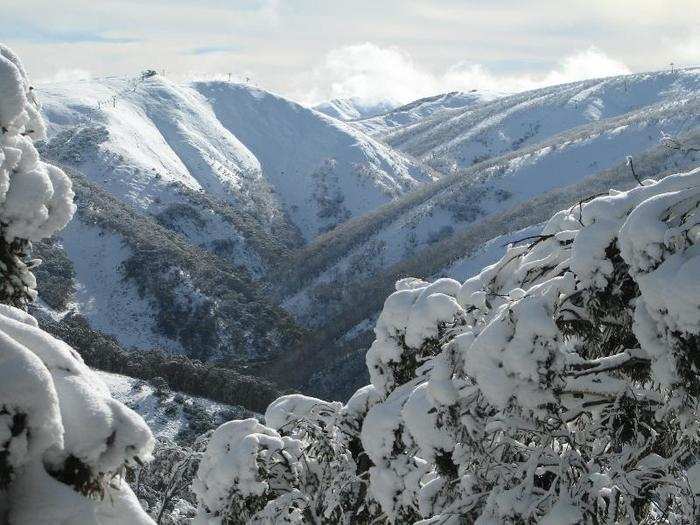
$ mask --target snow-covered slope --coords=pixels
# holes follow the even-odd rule
[[[99,158],[87,159],[79,153],[85,175],[99,183],[112,194],[141,209],[148,210],[172,182],[189,188],[224,195],[230,192],[231,198],[247,184],[246,177],[261,178],[259,163],[240,141],[220,125],[204,100],[191,90],[160,79],[150,79],[141,82],[118,78],[91,81],[67,82],[39,86],[39,95],[51,138],[61,131],[80,126],[95,126],[101,130],[102,136],[98,137]]]
[[[87,223],[77,215],[60,235],[60,244],[71,260],[75,273],[75,293],[67,310],[82,315],[88,319],[92,328],[114,336],[125,348],[161,348],[176,352],[183,352],[182,344],[160,333],[157,327],[158,310],[148,297],[139,292],[136,282],[124,278],[120,268],[133,255],[133,251],[119,234],[105,229],[96,224]]]
[[[198,423],[197,418],[211,419],[213,428],[224,422],[236,417],[246,417],[252,414],[249,410],[239,406],[221,404],[207,399],[167,390],[162,392],[152,384],[146,381],[122,375],[99,371],[94,371],[107,386],[113,397],[137,412],[146,422],[156,438],[168,439],[173,441],[180,440],[190,427]],[[199,433],[204,432],[199,428]]]
[[[221,82],[194,83],[192,87],[205,97],[222,125],[240,139],[259,161],[264,175],[296,225],[307,239],[348,219],[365,213],[433,179],[433,174],[422,166],[346,124],[267,92],[236,84]]]
[[[384,138],[387,143],[426,161],[434,167],[447,171],[454,167],[463,168],[481,160],[504,154],[522,147],[538,143],[556,134],[575,127],[617,116],[663,101],[677,100],[697,93],[700,88],[700,69],[681,70],[639,74],[591,80],[544,88],[505,97],[454,113],[438,114],[388,133]]]
[[[65,250],[64,263],[49,261],[48,268],[56,268],[55,277],[69,276],[74,292],[66,285],[60,312],[53,312],[53,317],[82,315],[92,327],[112,336],[124,347],[147,350],[155,347],[183,353],[203,361],[236,362],[268,358],[279,352],[293,352],[298,346],[301,333],[285,312],[273,304],[245,269],[191,243],[183,236],[161,225],[152,218],[138,214],[132,207],[120,201],[73,171],[69,169],[76,195],[77,212],[73,222],[57,239],[58,246]],[[50,271],[42,281],[53,285],[53,276]]]
[[[328,395],[340,400],[367,381],[363,371],[364,351],[370,342],[368,331],[373,324],[384,300],[386,291],[390,291],[397,280],[410,275],[431,278],[446,276],[460,280],[470,277],[482,267],[498,260],[503,254],[508,243],[522,240],[541,232],[541,223],[556,209],[576,207],[589,198],[613,188],[623,190],[638,185],[624,159],[614,166],[570,185],[553,189],[467,224],[463,223],[432,242],[411,248],[396,262],[387,265],[381,249],[387,247],[370,234],[363,240],[356,238],[356,244],[346,253],[334,244],[325,254],[345,253],[326,271],[317,271],[314,267],[315,258],[306,254],[307,273],[320,275],[287,300],[286,306],[305,322],[317,323],[322,334],[329,340],[339,339],[343,348],[357,351],[336,353],[335,360],[327,360],[311,378],[307,392],[317,395]],[[700,167],[700,153],[657,145],[633,156],[635,172],[641,180]],[[683,143],[700,149],[700,128],[696,126],[694,130],[682,136]],[[378,231],[381,238],[385,229],[375,224],[362,226],[369,232]],[[386,230],[395,230],[396,224],[389,221]],[[458,199],[461,192],[455,192],[452,197]],[[410,228],[404,231],[410,240]],[[430,210],[424,218],[429,221]],[[376,256],[369,255],[373,249]]]
[[[397,105],[389,101],[381,101],[374,103],[367,103],[354,97],[348,98],[339,98],[326,101],[311,107],[315,110],[342,121],[350,121],[373,117],[391,111]]]
[[[440,111],[389,133],[384,140],[442,170],[454,174],[357,220],[342,226],[303,250],[299,259],[304,261],[305,275],[314,277],[285,300],[286,307],[306,323],[321,326],[335,316],[343,316],[343,307],[332,307],[332,283],[339,283],[339,289],[353,290],[359,275],[375,277],[390,268],[398,266],[425,249],[456,236],[465,228],[480,224],[494,216],[516,208],[541,195],[571,185],[622,162],[627,155],[634,155],[655,147],[664,133],[674,135],[692,130],[699,125],[700,69],[690,69],[607,78],[551,87],[474,104],[467,108]],[[537,222],[536,220],[507,230],[500,228],[492,236],[504,235]],[[692,166],[693,157],[685,155],[679,162]],[[418,110],[422,104],[408,105]],[[474,266],[465,261],[463,268]]]
[[[429,171],[403,155],[336,120],[277,96],[244,85],[219,82],[176,84],[157,76],[146,79],[105,78],[88,81],[46,84],[37,89],[48,125],[49,137],[61,161],[80,169],[87,177],[124,202],[152,215],[156,215],[183,201],[182,189],[199,192],[246,211],[268,232],[284,224],[288,215],[307,239],[351,217],[364,213],[433,178]]]
[[[165,226],[184,235],[192,242],[208,249],[219,243],[235,244],[236,263],[245,266],[255,273],[266,257],[250,238],[271,237],[276,230],[282,229],[292,233],[281,237],[288,246],[294,245],[298,240],[262,175],[258,161],[233,135],[221,126],[204,100],[192,90],[153,78],[142,82],[113,78],[80,82],[65,82],[39,86],[37,90],[48,125],[49,139],[44,148],[45,154],[63,165],[77,169],[90,180],[136,211],[154,216]],[[231,221],[232,209],[239,218]]]
[[[266,92],[236,84],[217,82],[176,84],[158,77],[144,79],[110,78],[43,85],[37,90],[48,125],[48,138],[41,151],[48,158],[86,178],[76,218],[59,240],[74,268],[75,292],[67,309],[52,315],[80,314],[96,329],[114,336],[124,347],[143,349],[158,347],[206,359],[260,358],[272,348],[291,348],[283,341],[292,325],[281,310],[266,322],[267,314],[253,313],[257,306],[268,302],[247,277],[259,280],[291,250],[321,231],[373,209],[434,178],[433,171],[339,121]],[[211,310],[204,321],[195,321],[211,308],[221,309],[221,319]],[[187,318],[195,324],[186,329]],[[98,198],[96,188],[105,193]]]
[[[286,281],[300,284],[286,299],[285,306],[304,322],[317,326],[336,323],[351,311],[357,311],[356,301],[364,295],[364,304],[369,304],[369,292],[356,285],[361,275],[370,280],[373,292],[391,284],[404,267],[410,267],[411,273],[429,276],[454,264],[456,277],[465,279],[464,271],[477,267],[468,261],[456,264],[468,249],[459,253],[459,242],[471,244],[470,250],[477,248],[465,233],[471,231],[473,239],[480,243],[538,223],[544,219],[532,205],[542,196],[568,188],[568,199],[556,203],[561,207],[599,191],[598,184],[581,182],[590,176],[606,175],[611,166],[633,181],[624,163],[628,154],[637,160],[637,170],[648,170],[650,163],[656,164],[657,172],[695,165],[697,153],[672,150],[659,145],[660,132],[676,135],[700,128],[700,97],[696,93],[688,97],[645,107],[621,116],[597,121],[553,136],[544,141],[475,165],[362,218],[348,223],[303,250],[299,258],[304,261],[305,275],[314,277],[306,280],[287,277]],[[603,186],[616,184],[605,176]],[[449,251],[443,243],[452,243]],[[342,297],[338,297],[337,290],[343,290]],[[492,258],[500,255],[491,251]],[[697,141],[697,132],[691,140]]]
[[[385,134],[394,129],[416,123],[437,113],[442,113],[441,118],[446,118],[450,115],[461,113],[459,110],[473,107],[482,103],[491,101],[505,95],[499,93],[473,90],[468,92],[450,92],[420,99],[393,109],[390,111],[353,121],[354,126],[372,135],[380,135]]]

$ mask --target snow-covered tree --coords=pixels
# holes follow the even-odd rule
[[[155,519],[157,524],[170,525],[178,525],[191,522],[194,513],[196,501],[194,495],[191,491],[191,485],[198,467],[208,435],[203,433],[191,447],[183,446],[169,440],[161,439],[157,440],[151,461],[137,469],[133,469],[133,480],[131,484],[137,497]]]
[[[199,503],[198,522],[231,524],[248,523],[307,523],[344,524],[369,523],[379,515],[379,507],[366,492],[369,465],[359,440],[359,426],[373,398],[370,389],[362,389],[344,408],[339,402],[330,403],[298,394],[283,396],[271,404],[265,415],[267,426],[253,419],[226,423],[213,433],[193,485]]]
[[[60,169],[41,161],[33,142],[45,138],[45,126],[39,112],[38,104],[21,63],[16,55],[0,43],[0,275],[1,279],[0,302],[22,307],[36,298],[36,282],[30,271],[32,263],[28,258],[30,242],[48,237],[65,226],[74,213],[73,195],[70,180]]]
[[[366,356],[372,384],[358,391],[346,405],[288,395],[272,403],[266,414],[266,426],[254,420],[231,422],[215,431],[200,467],[194,489],[199,499],[199,516],[211,523],[341,522],[518,524],[695,523],[700,519],[700,485],[698,397],[700,388],[700,175],[700,170],[647,181],[627,192],[614,191],[555,214],[538,236],[511,245],[502,259],[463,283],[443,278],[432,283],[404,278],[387,300],[375,327],[376,339]]]
[[[107,388],[71,347],[40,329],[35,319],[15,306],[22,306],[36,297],[35,282],[24,259],[30,241],[49,236],[66,225],[74,211],[71,182],[59,168],[41,162],[32,140],[44,136],[44,127],[21,63],[9,49],[0,45],[0,275],[0,330],[0,522],[15,524],[50,524],[61,523],[100,524],[152,523],[120,475],[126,466],[142,462],[150,456],[153,440],[149,429],[138,415],[111,397]]]

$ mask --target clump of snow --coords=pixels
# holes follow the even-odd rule
[[[266,425],[276,430],[280,430],[284,426],[297,421],[297,420],[310,417],[315,420],[319,418],[330,424],[342,406],[340,402],[329,402],[299,394],[291,394],[279,398],[269,405],[265,413],[265,419]]]
[[[256,509],[265,512],[265,506],[275,506],[275,494],[284,499],[287,495],[285,486],[299,476],[302,467],[298,461],[299,443],[287,437],[282,437],[274,430],[259,423],[256,419],[227,422],[217,429],[212,436],[200,465],[193,487],[200,505],[199,523],[224,523],[252,515]],[[273,473],[274,463],[279,461],[287,463]],[[254,510],[244,508],[247,502]],[[279,478],[275,479],[275,472],[279,473]]]
[[[50,236],[65,226],[72,216],[75,209],[70,181],[62,171],[41,161],[32,141],[45,138],[45,128],[25,72],[18,58],[6,46],[0,46],[0,159],[0,221],[4,224],[4,239],[9,242],[16,238],[31,240],[37,240]]]
[[[1,466],[7,486],[8,514],[12,523],[54,523],[71,519],[81,523],[149,523],[135,500],[128,487],[118,479],[115,489],[110,482],[111,476],[118,476],[123,466],[148,460],[154,441],[147,426],[137,414],[112,398],[104,384],[71,347],[38,328],[35,319],[18,309],[2,305],[0,309],[0,343],[3,347],[0,374],[3,378],[0,389],[0,414],[3,449],[8,452],[7,463]],[[71,469],[74,464],[85,470],[87,478],[82,480],[73,479]],[[101,517],[111,514],[124,521],[100,521]],[[94,500],[78,492],[84,490],[93,495]]]
[[[35,463],[28,466],[25,473],[15,484],[14,489],[7,497],[12,500],[10,516],[11,523],[31,525],[54,525],[58,523],[73,523],[83,525],[153,525],[154,521],[145,513],[126,481],[119,476],[108,484],[103,498],[96,500],[82,496],[69,487],[50,476],[40,464]]]
[[[441,331],[449,324],[454,324],[458,319],[462,310],[453,297],[459,289],[459,283],[452,279],[440,279],[431,284],[422,281],[405,279],[397,282],[397,291],[388,298],[378,319],[375,329],[376,339],[367,353],[366,359],[372,383],[380,392],[389,393],[398,382],[393,369],[401,368],[409,358],[415,360],[425,356],[416,355],[417,351],[426,340],[438,338]]]

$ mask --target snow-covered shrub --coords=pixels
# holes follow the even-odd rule
[[[700,463],[696,463],[700,439],[698,409],[700,350],[700,169],[644,183],[628,192],[614,191],[553,215],[540,235],[509,247],[504,257],[464,283],[442,278],[432,283],[404,278],[387,300],[375,328],[376,339],[366,356],[372,384],[362,389],[343,407],[307,398],[281,398],[268,408],[267,427],[244,428],[244,423],[234,423],[238,443],[262,434],[276,444],[264,452],[284,456],[284,439],[292,441],[287,465],[294,465],[294,479],[278,494],[265,487],[255,493],[265,499],[247,516],[265,522],[256,512],[266,501],[302,521],[317,522],[334,506],[323,506],[341,482],[357,488],[355,505],[334,520],[352,522],[496,524],[509,523],[695,523],[700,517]],[[248,456],[232,445],[224,452],[240,459],[223,464],[221,448],[208,450],[209,461],[221,467],[220,504],[229,505],[246,472],[256,483],[264,483],[271,464],[258,444]],[[307,483],[307,472],[328,469],[332,475],[318,484]],[[322,447],[335,451],[325,456],[314,452]],[[206,493],[199,490],[200,505],[207,505]],[[320,436],[306,430],[309,426],[322,429]],[[283,494],[296,504],[284,506]],[[362,517],[352,509],[367,509]]]
[[[208,439],[208,434],[204,433],[190,448],[165,439],[158,439],[150,462],[132,471],[133,477],[131,484],[137,497],[159,524],[176,525],[190,523],[195,513],[196,500],[191,488],[192,483]]]
[[[369,523],[379,515],[379,506],[367,495],[366,484],[369,464],[359,441],[359,426],[373,397],[369,390],[361,390],[344,408],[339,402],[331,403],[296,394],[283,397],[271,404],[265,416],[267,426],[253,419],[226,423],[213,433],[193,486],[199,502],[198,520],[203,523],[240,524],[313,523],[336,524]]]
[[[199,499],[202,518],[217,518],[222,523],[247,523],[262,515],[273,513],[283,506],[288,506],[290,520],[298,522],[299,514],[304,511],[300,499],[304,495],[294,488],[299,485],[302,468],[300,461],[300,444],[294,440],[283,438],[274,430],[259,423],[256,419],[227,422],[214,432],[208,444],[205,456],[200,465],[194,484],[194,490]]]
[[[72,348],[41,330],[33,317],[11,306],[0,305],[0,489],[0,515],[5,515],[10,523],[24,524],[57,523],[67,521],[75,523],[150,523],[120,474],[124,467],[146,461],[154,444],[150,431],[140,416],[112,398],[106,386],[84,363]]]
[[[36,282],[30,270],[33,263],[28,260],[29,243],[50,236],[65,226],[75,211],[70,180],[60,169],[41,161],[33,142],[45,138],[45,127],[24,69],[17,56],[5,46],[0,43],[0,234],[0,275],[2,279],[0,290],[0,302],[21,307],[36,298]]]
[[[148,460],[153,444],[150,430],[138,415],[111,397],[107,388],[71,347],[40,329],[33,317],[12,305],[23,306],[36,296],[34,279],[23,259],[30,241],[43,238],[62,228],[74,213],[70,181],[61,171],[40,161],[31,139],[43,136],[44,129],[23,69],[16,56],[0,44],[0,221],[2,232],[0,243],[0,304],[0,321],[0,522],[18,524],[78,523],[83,524],[152,523],[121,476],[124,467]]]

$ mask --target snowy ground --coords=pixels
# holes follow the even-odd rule
[[[152,431],[155,437],[174,440],[180,431],[188,428],[191,418],[184,407],[196,405],[212,417],[216,418],[225,415],[231,418],[243,416],[251,412],[239,407],[217,403],[207,399],[174,392],[168,392],[160,396],[152,385],[145,381],[125,376],[101,371],[97,371],[98,376],[104,381],[113,397],[130,407],[142,416]]]
[[[76,216],[60,235],[60,243],[69,255],[76,273],[76,293],[73,301],[68,308],[85,316],[89,321],[92,328],[114,336],[124,348],[162,348],[177,352],[182,352],[182,347],[178,342],[160,335],[155,324],[155,310],[148,300],[140,296],[133,281],[124,279],[119,272],[120,264],[128,258],[131,252],[120,236],[95,226],[85,224]]]

